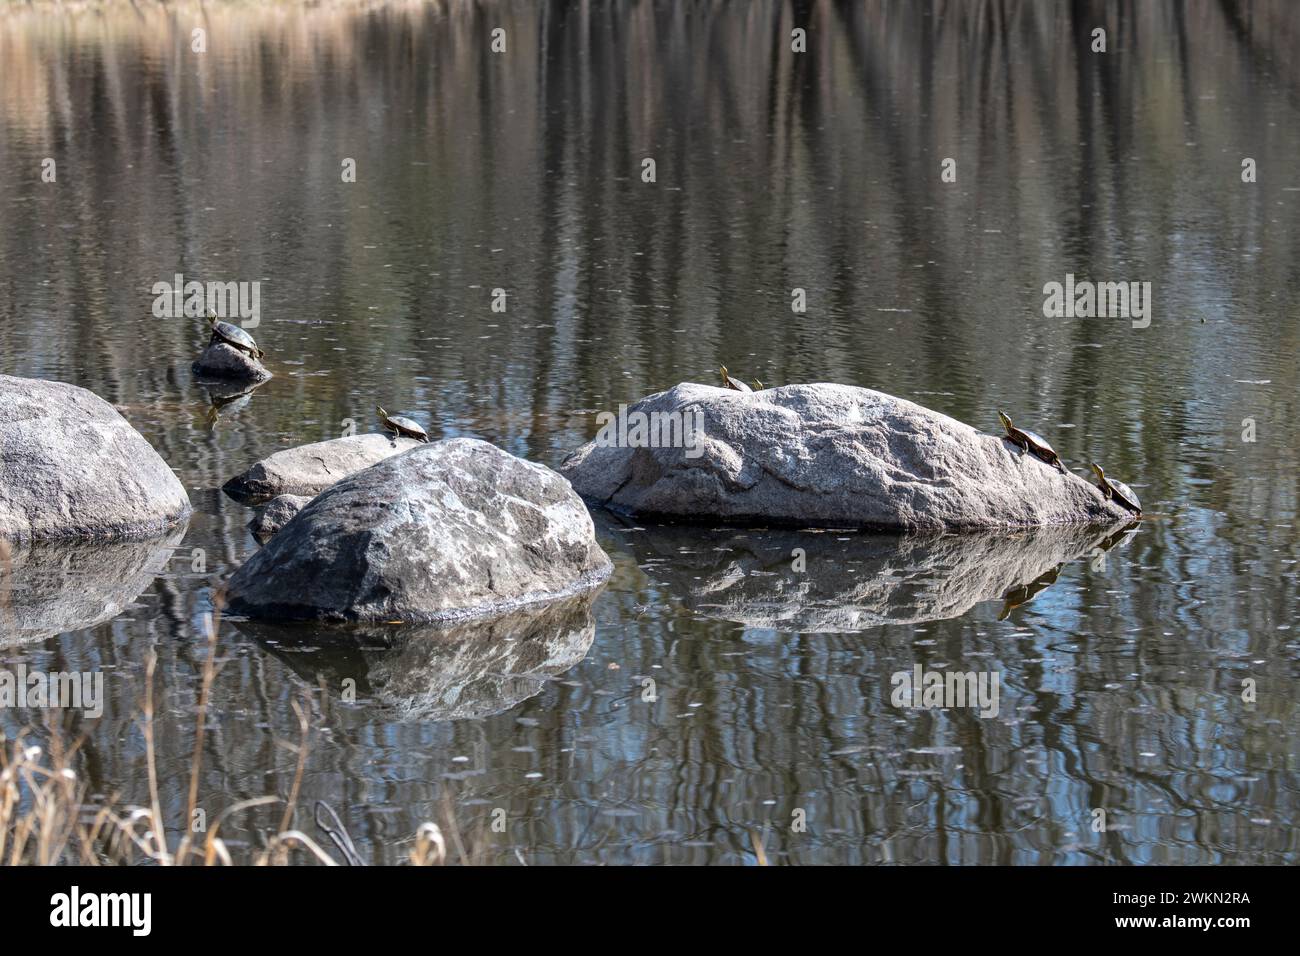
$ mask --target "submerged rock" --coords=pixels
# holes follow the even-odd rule
[[[665,525],[622,534],[643,570],[655,583],[681,596],[684,606],[701,616],[739,623],[747,627],[804,632],[849,632],[891,624],[912,624],[960,617],[982,602],[998,601],[999,616],[1007,616],[1051,585],[1062,567],[1099,549],[1108,550],[1127,538],[1119,528],[1102,531],[1078,525],[956,535],[848,534],[783,530],[690,529]]]
[[[185,533],[183,526],[162,537],[98,542],[54,540],[9,544],[0,540],[0,645],[37,641],[66,632],[90,628],[119,616],[167,568],[167,563]]]
[[[328,440],[295,447],[274,453],[227,482],[222,489],[237,500],[259,500],[287,494],[300,496],[313,497],[345,478],[390,457],[417,447],[422,443],[414,439],[373,433]]]
[[[168,465],[112,405],[85,389],[67,384],[0,375],[0,537],[18,538],[143,536],[164,532],[191,511],[187,493]]]
[[[677,447],[628,447],[592,441],[569,456],[560,469],[580,494],[615,511],[655,518],[832,527],[943,530],[1116,522],[1130,516],[1119,505],[1106,501],[1096,487],[1071,473],[1064,474],[999,437],[985,434],[942,414],[877,391],[834,384],[790,385],[747,394],[688,382],[642,400],[628,410],[629,417],[642,413],[652,422],[682,420],[699,423],[695,442],[677,441]]]
[[[481,440],[460,438],[422,444],[351,476],[317,496],[234,574],[228,586],[232,611],[262,618],[368,621],[444,622],[488,615],[580,593],[600,586],[611,571],[610,561],[596,542],[591,517],[566,480],[546,467],[524,461]]]
[[[250,530],[261,539],[269,538],[275,534],[313,499],[308,496],[287,494],[278,496],[266,503],[249,523]]]
[[[272,378],[272,374],[258,359],[224,342],[212,341],[205,348],[198,359],[192,365],[192,373],[202,378],[228,379],[260,383]]]
[[[338,687],[345,678],[354,680],[359,696],[371,699],[403,720],[439,721],[481,718],[508,710],[543,690],[548,681],[583,661],[596,635],[589,594],[480,621],[440,627],[429,625],[352,625],[344,626],[275,624],[258,621],[240,621],[235,626],[284,658],[292,669],[315,687],[321,678]],[[301,650],[304,643],[316,646],[312,651]]]

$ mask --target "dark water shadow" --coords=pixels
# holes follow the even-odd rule
[[[999,533],[923,536],[804,530],[703,531],[676,526],[617,525],[605,521],[605,529],[625,541],[642,569],[697,614],[753,627],[806,632],[850,632],[883,625],[910,624],[959,617],[981,602],[1001,600],[1003,619],[1051,585],[1063,565],[1099,550],[1108,550],[1126,539],[1131,523],[1110,528],[1058,527]]]
[[[303,679],[339,690],[349,678],[354,682],[358,699],[370,698],[397,720],[443,721],[479,718],[502,712],[541,692],[548,681],[579,663],[586,656],[596,633],[591,611],[594,595],[587,595],[482,621],[444,627],[425,625],[352,625],[284,624],[234,619],[234,627],[283,661]]]
[[[122,541],[98,542],[47,541],[3,544],[9,555],[8,561],[0,563],[0,646],[43,640],[66,632],[87,629],[119,616],[166,568],[169,559],[186,532],[188,523],[183,523],[163,536]]]

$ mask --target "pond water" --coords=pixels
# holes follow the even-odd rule
[[[59,716],[84,742],[77,765],[99,793],[146,804],[145,748],[137,721],[147,651],[158,653],[157,747],[164,813],[182,827],[212,588],[258,546],[245,526],[253,514],[219,489],[256,459],[291,445],[373,428],[375,404],[425,421],[433,438],[470,434],[552,467],[596,432],[595,413],[684,381],[714,382],[718,364],[765,383],[840,382],[885,390],[993,432],[999,407],[1046,435],[1077,473],[1093,458],[1134,487],[1151,516],[1127,533],[902,540],[871,535],[653,526],[597,515],[615,575],[592,605],[442,642],[418,633],[341,644],[223,617],[198,799],[211,816],[241,798],[291,792],[301,703],[313,725],[297,823],[308,832],[315,799],[336,807],[366,861],[401,862],[422,820],[455,821],[476,860],[504,863],[755,863],[757,840],[775,863],[1300,863],[1300,633],[1296,632],[1300,225],[1300,72],[1293,55],[1300,10],[1279,3],[1009,4],[653,3],[189,8],[56,15],[10,7],[0,19],[0,372],[77,383],[113,402],[178,472],[195,505],[189,525],[154,549],[51,553],[27,581],[48,625],[0,643],[0,666],[105,673],[103,717]],[[152,286],[179,273],[196,280],[261,281],[259,342],[276,377],[243,400],[217,408],[189,370],[207,336],[202,322],[154,317]],[[999,714],[894,707],[890,675],[916,667],[998,674]],[[1090,280],[1152,283],[1150,320],[1043,317],[1044,283]],[[280,822],[278,806],[235,815],[222,830],[245,849]],[[17,707],[0,711],[6,734],[47,716]],[[1097,25],[1108,29],[1106,54],[1088,51]],[[808,29],[807,52],[790,52],[792,28]],[[193,27],[207,30],[207,52],[191,51]],[[1037,580],[1028,604],[1003,595]],[[793,288],[806,289],[807,312],[791,311]]]

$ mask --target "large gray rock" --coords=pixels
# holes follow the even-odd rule
[[[67,384],[0,375],[0,537],[16,538],[141,536],[162,533],[190,512],[190,501],[180,481],[147,441],[111,405],[88,390]]]
[[[848,632],[886,625],[914,624],[963,616],[978,604],[994,601],[999,615],[1008,616],[1055,582],[1057,574],[1069,563],[1116,546],[1128,538],[1121,528],[1104,530],[1076,525],[997,532],[938,535],[863,533],[834,534],[781,530],[689,529],[678,526],[645,527],[624,535],[641,568],[657,585],[680,597],[684,606],[703,617],[736,622],[748,627],[805,632]]]
[[[257,359],[223,342],[211,342],[192,365],[192,373],[201,378],[235,380],[256,383],[264,382],[272,377],[272,373]]]
[[[789,385],[749,394],[687,382],[637,402],[628,412],[652,415],[699,413],[702,435],[691,447],[628,447],[592,441],[569,456],[560,469],[580,494],[613,510],[645,517],[810,526],[944,530],[1084,523],[1109,524],[1129,515],[1076,474],[1063,474],[1006,441],[910,402],[868,389],[831,384]]]
[[[0,539],[0,645],[37,641],[71,631],[90,628],[120,615],[167,567],[168,561],[186,531],[182,526],[161,537],[94,542],[59,540],[35,541],[10,544]]]
[[[259,500],[287,494],[313,497],[345,478],[390,457],[416,447],[422,443],[414,439],[373,433],[328,440],[295,447],[274,453],[227,482],[222,488],[234,498],[241,500]]]
[[[262,618],[361,621],[447,622],[494,614],[587,591],[601,585],[612,569],[609,560],[596,542],[591,517],[566,480],[544,466],[523,461],[485,442],[461,437],[416,447],[351,476],[316,497],[235,573],[228,584],[232,611]]]
[[[249,523],[250,530],[261,539],[269,538],[275,534],[312,500],[311,497],[298,495],[280,495],[265,504]]]
[[[478,621],[445,626],[425,625],[291,625],[242,620],[234,625],[276,654],[313,686],[341,686],[344,679],[354,680],[357,692],[401,720],[438,721],[481,718],[507,710],[542,691],[550,680],[582,661],[596,636],[590,594]]]

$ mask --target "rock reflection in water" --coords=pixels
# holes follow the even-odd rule
[[[86,629],[117,617],[164,571],[173,551],[186,532],[184,524],[165,536],[139,540],[96,542],[55,541],[27,543],[0,542],[0,559],[8,552],[8,562],[0,561],[0,645],[38,641],[69,631]]]
[[[200,387],[207,394],[209,406],[205,414],[205,419],[210,430],[215,428],[218,421],[223,418],[229,418],[243,411],[251,402],[253,393],[263,382],[222,382],[209,380],[200,382]]]
[[[491,619],[447,627],[412,625],[333,626],[277,624],[238,620],[234,625],[285,661],[300,676],[314,684],[321,681],[338,688],[346,678],[355,680],[358,698],[370,698],[402,720],[443,721],[482,718],[509,709],[541,692],[546,682],[577,664],[586,656],[595,636],[591,594]]]
[[[623,534],[645,572],[683,597],[684,606],[701,615],[754,627],[803,632],[849,632],[882,625],[915,623],[959,617],[982,601],[1003,600],[1002,618],[1052,584],[1061,566],[1097,549],[1108,550],[1125,538],[1124,528],[1051,527],[1015,532],[923,536],[772,530],[702,532],[698,529],[656,525]]]

